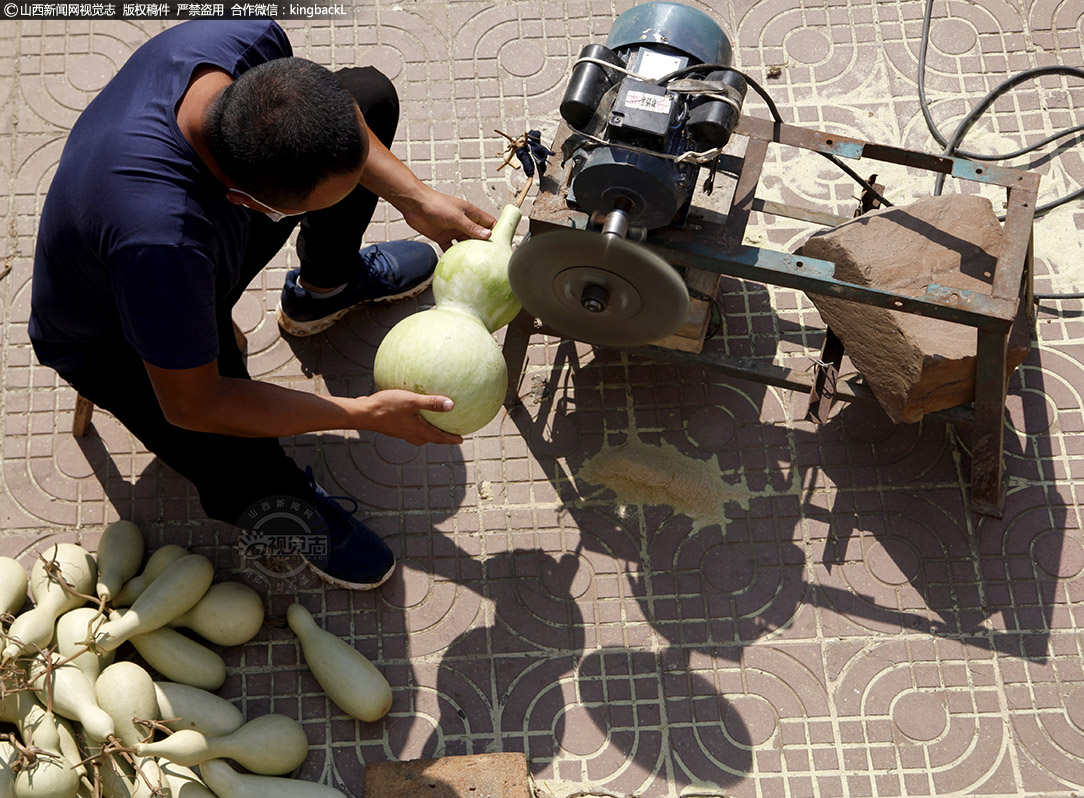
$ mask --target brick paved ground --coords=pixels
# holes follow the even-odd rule
[[[717,377],[693,367],[653,364],[556,340],[534,339],[519,406],[458,447],[417,448],[368,434],[300,436],[290,449],[333,490],[358,495],[364,514],[400,554],[404,567],[382,591],[357,595],[280,581],[268,588],[271,617],[280,620],[290,591],[377,663],[394,687],[393,710],[380,724],[357,724],[328,706],[280,621],[269,623],[256,641],[228,654],[232,674],[222,691],[251,715],[273,710],[304,719],[313,749],[300,775],[361,795],[364,762],[493,751],[525,751],[541,795],[1070,795],[1084,789],[1084,549],[1081,530],[1084,350],[1079,302],[1042,309],[1036,346],[1013,380],[1005,431],[1010,490],[1001,521],[970,513],[967,442],[939,423],[892,427],[878,411],[848,406],[820,429],[802,421],[804,398]],[[120,517],[137,520],[152,543],[176,540],[214,558],[224,576],[241,569],[228,528],[207,522],[190,490],[103,412],[81,442],[69,436],[75,394],[34,361],[25,334],[36,218],[68,130],[84,105],[159,24],[0,22],[0,206],[9,222],[0,235],[0,254],[12,270],[0,285],[2,342],[0,552],[23,558],[55,538],[94,544],[104,522]],[[287,25],[297,53],[326,65],[373,64],[390,74],[406,102],[398,152],[423,179],[496,210],[519,185],[494,156],[503,146],[493,131],[538,126],[551,136],[571,57],[587,42],[603,42],[615,15],[630,2],[359,2],[351,22]],[[707,4],[736,41],[736,61],[772,91],[788,121],[918,149],[934,149],[918,111],[916,77],[921,5],[915,0],[714,0]],[[1007,72],[1055,62],[1084,63],[1084,13],[1068,0],[936,0],[928,80],[934,115],[945,130]],[[368,392],[375,346],[394,321],[431,301],[353,314],[325,335],[299,342],[281,338],[271,313],[293,251],[284,251],[236,308],[250,342],[249,367],[258,378],[317,392]],[[805,368],[819,340],[813,306],[798,293],[728,281],[720,346]],[[626,442],[656,453],[659,463],[697,462],[728,501],[723,516],[693,517],[588,483],[579,473],[600,453]],[[1053,78],[1001,102],[976,136],[976,148],[1006,148],[1079,120],[1084,88]],[[1078,203],[1037,223],[1038,290],[1084,291],[1084,213]],[[769,194],[849,214],[856,189],[827,164],[774,160],[764,183]],[[1047,197],[1084,182],[1079,149],[1038,165]],[[805,230],[755,219],[754,237],[775,249],[793,246]],[[930,192],[926,176],[884,173],[897,198]],[[369,240],[409,235],[404,223],[385,207]]]

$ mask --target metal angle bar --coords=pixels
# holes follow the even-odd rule
[[[834,276],[835,264],[827,261],[754,247],[742,246],[720,252],[717,244],[702,241],[690,234],[674,231],[648,239],[645,245],[675,265],[687,266],[735,277],[841,298],[894,310],[937,318],[982,329],[1006,330],[1016,316],[1017,303],[976,292],[933,285],[928,286],[925,296],[913,297],[836,280]]]
[[[1036,198],[1036,191],[1021,186],[1009,188],[1008,207],[1002,233],[1000,249],[994,275],[992,294],[1001,299],[1015,299],[1021,295],[1021,286],[1032,238]]]
[[[788,205],[774,201],[755,198],[752,203],[752,209],[759,212],[812,223],[830,227],[834,227],[852,220],[852,217],[842,216]]]
[[[743,115],[734,132],[756,140],[765,140],[855,160],[864,158],[918,168],[969,180],[1008,187],[1020,185],[1021,175],[1031,174],[1021,169],[977,162],[956,156],[937,155],[859,140],[851,137],[823,132]]]
[[[794,369],[754,359],[727,355],[716,351],[688,352],[653,345],[621,349],[656,361],[672,361],[685,362],[710,369],[726,376],[788,390],[808,392],[813,386],[815,378],[811,372]],[[869,386],[855,374],[837,380],[834,398],[839,401],[858,402],[880,405]],[[969,429],[974,423],[974,415],[971,407],[967,404],[943,410],[927,413],[925,417]]]
[[[743,239],[766,155],[768,142],[751,139],[746,149],[745,161],[734,190],[732,205],[725,223],[723,241],[723,246],[740,246]]]

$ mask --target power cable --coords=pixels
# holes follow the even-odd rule
[[[944,148],[944,155],[956,155],[970,159],[988,161],[1009,160],[1035,151],[1061,138],[1084,132],[1084,124],[1066,128],[1033,144],[1009,153],[982,154],[961,150],[959,145],[971,127],[993,104],[1000,97],[1021,83],[1050,75],[1062,75],[1084,79],[1084,69],[1059,65],[1053,65],[1028,69],[1001,82],[983,97],[958,124],[951,137],[947,139],[942,135],[933,119],[925,91],[925,74],[933,5],[934,0],[926,0],[920,44],[918,71],[918,90],[920,107],[930,135]],[[1054,209],[1084,196],[1084,186],[1065,196],[1037,207],[1034,216],[1039,217]],[[1064,293],[1034,294],[1035,300],[1059,300],[1084,299],[1084,293]],[[939,173],[935,185],[935,195],[941,195],[943,188],[945,176]]]

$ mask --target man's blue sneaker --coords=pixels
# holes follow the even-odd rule
[[[313,479],[309,469],[309,476],[315,491],[315,508],[328,528],[326,551],[312,550],[301,554],[318,577],[337,587],[356,590],[369,590],[379,587],[393,574],[396,562],[393,552],[377,533],[357,519],[335,500],[342,497],[331,498]],[[356,501],[346,498],[352,502],[357,507]]]
[[[422,292],[430,285],[438,256],[429,244],[416,241],[395,241],[367,247],[359,252],[360,266],[358,275],[342,289],[325,298],[299,285],[300,269],[288,271],[276,313],[279,326],[286,332],[295,336],[308,336],[324,331],[353,309],[366,304],[391,302],[412,297]]]

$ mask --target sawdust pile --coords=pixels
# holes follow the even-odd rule
[[[578,474],[585,481],[614,490],[618,502],[625,504],[645,504],[671,506],[675,512],[691,517],[696,528],[719,524],[726,527],[725,504],[733,501],[748,509],[751,494],[743,478],[737,485],[724,482],[716,460],[698,460],[683,454],[674,446],[667,444],[656,446],[634,440],[617,447],[607,448],[583,464]]]

